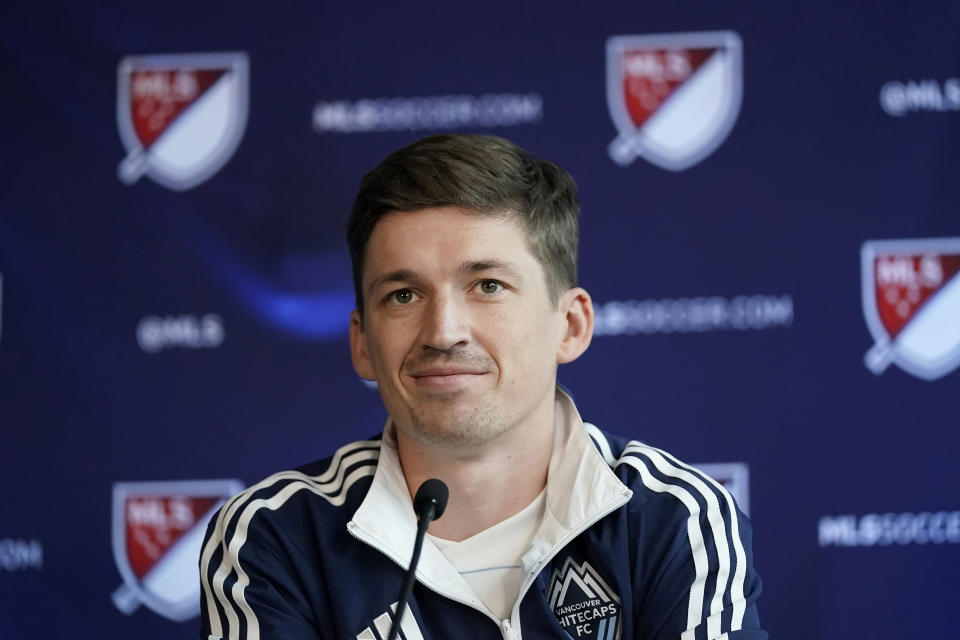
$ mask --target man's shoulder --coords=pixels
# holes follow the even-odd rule
[[[227,501],[211,521],[211,529],[216,528],[227,535],[238,527],[247,531],[265,522],[275,523],[287,531],[295,530],[308,521],[318,521],[310,515],[325,511],[342,513],[344,519],[349,519],[364,498],[376,469],[380,453],[380,437],[357,441],[343,446],[330,456],[292,469],[277,472],[250,486]]]
[[[669,519],[685,519],[693,515],[704,517],[710,512],[727,513],[736,511],[735,502],[724,486],[704,472],[680,460],[668,452],[640,441],[610,434],[587,422],[586,429],[601,455],[617,476],[634,493],[629,505],[635,510],[641,510],[649,515],[652,510]]]
[[[238,498],[249,502],[263,500],[265,509],[277,510],[295,497],[299,500],[327,504],[332,507],[345,507],[354,502],[359,503],[357,492],[361,500],[376,469],[379,460],[381,443],[380,436],[357,441],[341,446],[333,455],[287,470],[275,473],[240,494]]]
[[[345,479],[358,476],[358,472],[365,470],[369,467],[375,468],[379,460],[382,436],[378,434],[368,439],[355,441],[342,446],[330,456],[301,465],[292,469],[276,473],[265,479],[264,483],[295,476],[304,481],[325,485],[352,484]]]
[[[615,517],[608,520],[587,541],[593,544],[594,553],[613,567],[624,566],[635,573],[621,580],[634,579],[634,595],[641,594],[646,607],[639,625],[655,629],[671,629],[674,637],[700,637],[707,628],[711,637],[739,637],[767,638],[760,630],[754,603],[760,592],[760,581],[752,565],[752,532],[749,520],[737,507],[732,496],[719,482],[703,471],[681,461],[669,453],[639,441],[609,435],[587,423],[586,429],[601,455],[623,484],[633,491],[631,499]],[[624,545],[609,545],[610,540],[625,542],[628,554],[623,556]],[[635,635],[642,635],[642,629],[635,629]]]

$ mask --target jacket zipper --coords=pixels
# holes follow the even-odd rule
[[[591,527],[605,517],[629,502],[632,492],[622,494],[622,498],[595,517],[560,539],[549,552],[545,554],[537,562],[534,569],[523,583],[517,600],[511,613],[511,619],[519,619],[519,606],[536,577],[542,572],[544,566],[549,562],[576,537]],[[508,621],[504,621],[505,638],[521,640],[523,635],[506,635],[507,630],[512,634],[515,633]]]

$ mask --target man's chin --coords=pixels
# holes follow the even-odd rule
[[[492,406],[445,407],[441,410],[437,407],[427,411],[412,411],[411,416],[411,426],[412,434],[417,440],[438,446],[464,446],[480,444],[496,436],[499,432],[499,417]]]

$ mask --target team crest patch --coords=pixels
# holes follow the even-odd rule
[[[117,113],[119,133],[128,154],[118,166],[118,176],[125,184],[132,184],[145,174],[167,188],[182,191],[200,184],[219,171],[235,152],[246,126],[248,107],[248,59],[245,53],[211,53],[171,55],[131,56],[121,59],[118,70],[118,94]]]
[[[216,480],[128,483],[115,483],[113,487],[113,511],[112,540],[115,561],[124,582],[112,595],[113,603],[124,613],[131,614],[141,603],[160,615],[175,621],[183,621],[199,615],[200,585],[197,564],[206,527],[211,517],[227,498],[241,491],[243,487],[239,480]]]
[[[649,35],[615,36],[607,40],[607,96],[610,113],[619,134],[609,146],[609,155],[617,163],[624,167],[639,157],[668,170],[679,171],[691,167],[711,154],[727,137],[739,113],[742,96],[742,48],[740,36],[731,31]]]
[[[875,343],[863,358],[868,369],[879,376],[892,363],[914,376],[928,380],[934,380],[950,373],[960,365],[960,237],[954,238],[872,241],[865,242],[861,250],[862,300],[866,323]]]
[[[577,563],[569,556],[559,570],[555,569],[552,574],[548,594],[548,602],[568,637],[575,639],[619,640],[621,636],[621,602],[619,597],[607,584],[588,562]]]

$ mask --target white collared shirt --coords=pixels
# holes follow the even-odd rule
[[[473,589],[477,595],[499,619],[509,618],[513,606],[519,595],[524,576],[523,572],[522,557],[528,549],[543,519],[546,490],[544,489],[533,501],[519,512],[496,524],[470,537],[460,541],[445,540],[428,534],[429,541],[435,544]]]

